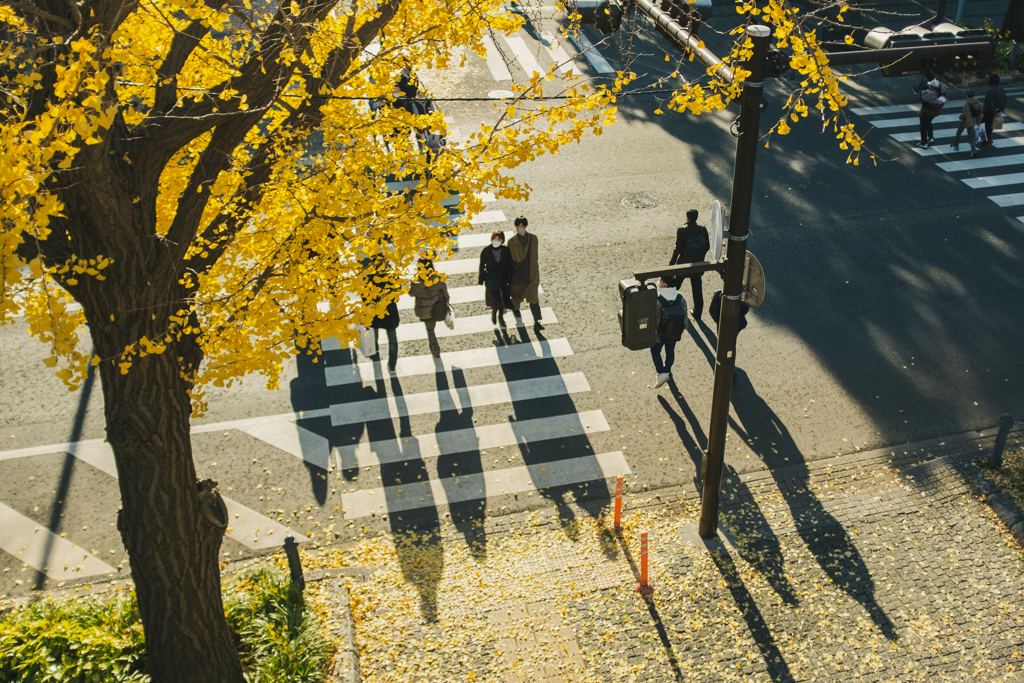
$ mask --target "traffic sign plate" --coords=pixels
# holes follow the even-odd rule
[[[716,200],[713,205],[711,215],[711,225],[710,236],[712,257],[712,261],[717,262],[721,257],[723,238],[723,232],[724,228],[722,210],[720,202]]]
[[[742,287],[742,291],[741,300],[745,303],[752,307],[757,307],[763,302],[765,294],[765,279],[763,270],[760,263],[754,255],[748,251],[746,256]]]

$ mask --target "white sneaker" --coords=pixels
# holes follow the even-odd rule
[[[658,376],[657,382],[655,385],[655,389],[659,388],[665,384],[670,378],[670,373],[659,373]]]
[[[926,143],[919,142],[916,146],[922,149],[929,149],[929,145]]]

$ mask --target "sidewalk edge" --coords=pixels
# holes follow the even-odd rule
[[[985,477],[977,466],[969,460],[952,456],[944,456],[965,481],[974,494],[987,504],[1021,547],[1024,548],[1024,513],[1008,498],[1004,495],[996,484]]]

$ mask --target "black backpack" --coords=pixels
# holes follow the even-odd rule
[[[686,303],[682,296],[677,294],[675,300],[669,305],[664,305],[662,299],[658,296],[657,331],[658,343],[671,343],[680,341],[687,327],[687,308]]]
[[[697,226],[697,234],[692,234],[688,226],[686,229],[686,258],[688,263],[696,263],[702,261],[704,257],[710,248],[709,241],[702,226]]]

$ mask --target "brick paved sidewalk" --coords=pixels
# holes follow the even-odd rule
[[[778,470],[728,476],[724,485],[721,540],[705,543],[694,533],[699,503],[696,491],[660,490],[629,498],[623,534],[606,532],[594,501],[488,520],[486,547],[468,548],[457,529],[444,536],[383,536],[364,540],[346,550],[322,550],[319,562],[379,566],[368,580],[350,584],[363,681],[716,681],[971,680],[1024,682],[1024,558],[983,502],[971,495],[955,464],[991,446],[991,433],[927,442],[909,450],[851,454]],[[650,530],[653,594],[647,601],[634,591],[640,529]]]

